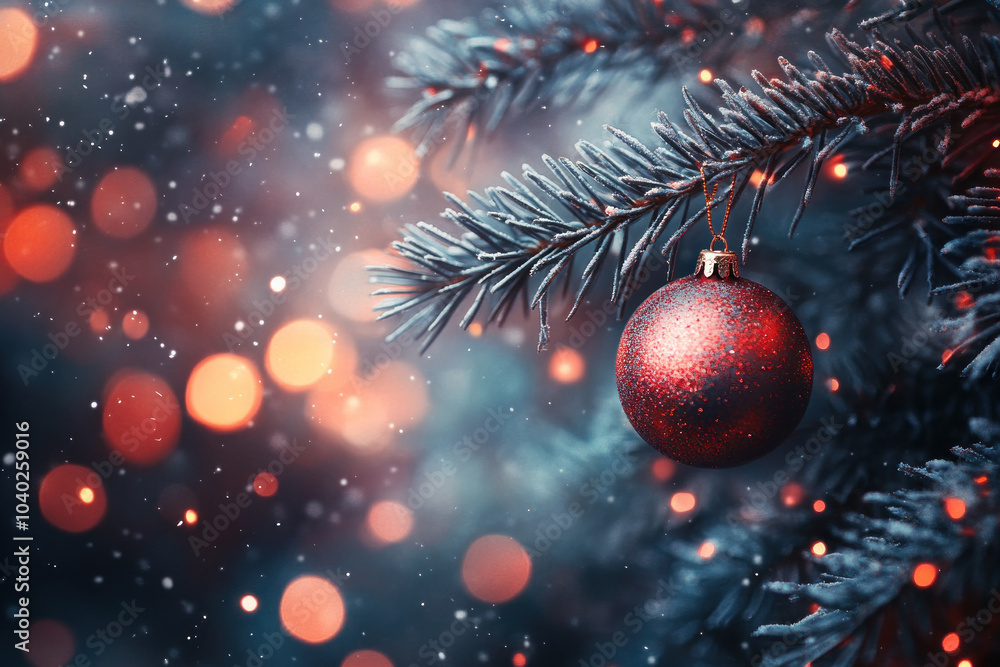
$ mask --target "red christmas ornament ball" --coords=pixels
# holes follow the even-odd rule
[[[697,467],[716,468],[737,466],[769,453],[790,435],[803,416],[811,394],[813,367],[809,342],[797,317],[775,293],[753,281],[728,275],[707,277],[701,273],[677,280],[654,293],[637,310],[625,328],[617,354],[616,367],[617,386],[624,410],[639,435],[658,451],[679,462]]]

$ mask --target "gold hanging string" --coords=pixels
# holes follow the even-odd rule
[[[701,163],[698,164],[702,179],[706,202],[706,212],[709,230],[712,235],[712,241],[710,245],[710,250],[714,250],[714,242],[721,241],[724,245],[724,251],[728,252],[728,243],[724,236],[727,226],[733,200],[737,173],[734,171],[725,213],[723,223],[720,231],[716,233],[713,227],[711,214],[714,201],[718,191],[719,183],[715,183],[711,196],[709,197],[706,174]]]

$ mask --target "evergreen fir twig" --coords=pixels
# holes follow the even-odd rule
[[[763,664],[775,667],[801,665],[825,656],[839,665],[850,665],[860,658],[871,661],[876,650],[879,624],[889,607],[899,601],[901,593],[911,585],[914,568],[921,563],[930,563],[942,570],[933,593],[953,600],[959,598],[971,582],[961,580],[972,572],[979,587],[997,575],[993,565],[997,552],[997,496],[1000,467],[1000,428],[990,421],[976,420],[972,429],[988,443],[952,449],[957,461],[932,460],[922,467],[900,466],[906,474],[924,481],[930,489],[867,494],[865,499],[878,509],[868,514],[847,516],[847,525],[834,532],[845,547],[814,559],[822,574],[822,581],[806,583],[776,582],[768,586],[775,592],[801,598],[819,605],[817,610],[795,623],[767,625],[757,629],[756,636],[803,638],[781,655],[766,654]],[[968,511],[959,519],[953,519],[946,510],[946,499],[961,499]],[[956,567],[953,575],[948,569],[959,560],[968,561],[973,568]],[[900,609],[901,620],[913,613]]]
[[[547,105],[557,107],[593,99],[626,70],[631,81],[653,83],[693,60],[685,54],[687,49],[704,50],[696,41],[710,23],[718,25],[717,34],[741,29],[743,22],[734,20],[742,4],[720,0],[698,3],[638,0],[593,0],[581,3],[558,0],[523,2],[483,11],[479,19],[439,21],[397,57],[396,66],[404,75],[388,79],[390,88],[419,91],[422,95],[394,125],[397,131],[415,128],[422,148],[446,136],[457,155],[471,130],[488,136],[504,120]],[[720,56],[725,52],[713,43]]]
[[[878,15],[860,22],[859,25],[862,29],[869,30],[883,26],[890,23],[904,23],[912,20],[928,11],[933,10],[941,14],[948,14],[964,5],[980,3],[984,0],[901,0],[895,7]],[[987,0],[994,6],[998,6],[998,0]]]
[[[989,373],[996,377],[1000,369],[997,358],[1000,353],[1000,187],[992,186],[973,187],[964,194],[951,197],[951,203],[961,214],[946,217],[943,223],[965,233],[944,246],[943,252],[963,260],[961,279],[939,288],[936,293],[951,293],[960,312],[954,317],[943,321],[940,326],[951,333],[955,345],[950,354],[959,358],[975,353],[963,372],[975,380]],[[985,176],[994,180],[1000,176],[1000,169],[986,169]]]
[[[940,0],[904,0],[891,9],[879,15],[860,22],[859,26],[863,29],[868,30],[879,27],[887,23],[908,21],[931,9]]]
[[[881,255],[900,249],[905,253],[897,277],[897,289],[901,299],[908,294],[918,273],[922,272],[926,278],[928,303],[935,293],[935,289],[961,276],[961,271],[941,249],[961,234],[960,229],[943,221],[949,212],[948,203],[955,177],[949,163],[962,152],[967,140],[956,141],[950,125],[944,125],[939,131],[914,143],[913,150],[900,155],[897,171],[900,180],[894,201],[888,201],[887,192],[878,193],[874,202],[847,212],[854,220],[846,228],[850,251],[865,246],[876,246],[872,251]],[[883,151],[864,161],[863,168],[890,169],[889,151]]]
[[[607,128],[618,142],[601,149],[586,141],[576,145],[584,160],[543,158],[551,177],[525,166],[524,177],[530,186],[504,172],[507,187],[488,188],[484,194],[470,193],[474,206],[446,193],[453,206],[442,214],[462,230],[456,235],[424,222],[408,226],[393,248],[414,265],[406,269],[375,268],[374,280],[390,285],[375,293],[395,297],[379,306],[380,318],[409,314],[390,339],[414,328],[425,349],[468,297],[474,298],[460,323],[466,327],[484,306],[487,322],[502,323],[519,295],[527,296],[531,277],[539,276],[529,306],[539,308],[543,323],[540,346],[546,342],[545,298],[559,277],[569,278],[577,252],[590,249],[568,318],[576,312],[608,258],[617,253],[611,299],[622,308],[636,286],[636,278],[653,246],[691,197],[700,195],[699,165],[703,166],[711,182],[727,182],[736,174],[735,199],[754,181],[758,186],[744,236],[743,259],[767,188],[788,176],[800,163],[807,165],[807,179],[788,231],[793,234],[813,192],[824,161],[857,134],[867,131],[866,120],[894,122],[889,197],[895,197],[901,146],[909,139],[935,125],[975,116],[1000,102],[1000,40],[984,35],[977,46],[967,36],[953,44],[932,33],[927,44],[913,36],[912,44],[884,39],[876,30],[870,46],[860,46],[835,30],[828,35],[829,42],[848,63],[852,71],[836,76],[815,52],[808,55],[816,70],[810,77],[783,59],[779,59],[787,80],[752,74],[763,94],[734,89],[717,79],[724,103],[717,118],[704,112],[688,91],[684,89],[686,131],[661,112],[653,128],[663,144],[652,149],[619,129]],[[705,206],[682,221],[661,249],[667,255],[704,214]],[[639,234],[630,246],[629,233]]]

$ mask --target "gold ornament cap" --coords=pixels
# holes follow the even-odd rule
[[[707,278],[716,277],[721,280],[731,277],[735,279],[739,278],[739,261],[737,253],[726,250],[718,251],[707,249],[700,252],[697,261],[695,275],[702,275]]]

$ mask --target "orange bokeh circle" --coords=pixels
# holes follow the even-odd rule
[[[586,372],[586,363],[582,355],[577,350],[567,347],[561,346],[553,353],[549,363],[549,375],[557,382],[564,384],[569,384],[577,382],[583,378]]]
[[[366,525],[372,536],[382,544],[391,544],[399,542],[408,537],[412,530],[414,521],[413,511],[404,504],[394,501],[381,501],[372,505],[366,517]]]
[[[480,537],[471,544],[465,553],[461,570],[462,580],[469,593],[478,599],[490,603],[500,603],[509,601],[521,593],[529,581],[532,567],[528,553],[517,541],[506,535],[493,534]]]
[[[200,13],[213,16],[222,14],[229,10],[236,2],[236,0],[182,0],[182,3],[189,8]]]
[[[389,202],[404,196],[413,188],[419,178],[420,172],[414,146],[401,137],[389,135],[373,137],[364,141],[355,148],[348,161],[347,176],[349,183],[358,194],[369,201],[380,202]]]
[[[178,399],[166,381],[155,375],[143,372],[129,372],[114,376],[108,384],[103,412],[103,432],[108,445],[130,462],[142,465],[150,465],[160,462],[170,454],[177,445],[181,429],[181,413]]]
[[[232,296],[241,287],[249,266],[249,258],[245,247],[235,234],[225,228],[209,227],[193,230],[184,238],[179,255],[180,277],[181,283],[186,290],[205,305],[209,305]],[[252,323],[255,327],[259,323]]]
[[[126,337],[132,340],[140,340],[148,333],[149,327],[149,321],[144,311],[140,310],[132,310],[123,317],[122,325],[122,329]]]
[[[32,150],[25,155],[21,162],[19,169],[19,175],[22,182],[31,190],[39,191],[51,188],[59,180],[60,174],[63,169],[62,162],[59,156],[52,148],[41,147]]]
[[[265,364],[269,374],[283,389],[290,391],[302,391],[319,381],[331,366],[334,359],[334,340],[331,330],[324,323],[312,320],[302,319],[285,324],[273,335],[268,345],[265,358]]]
[[[345,617],[345,609],[343,600],[337,588],[325,578],[313,575],[305,575],[297,578],[287,585],[281,598],[279,612],[283,626],[290,634],[307,643],[322,643],[334,637],[342,627]]]
[[[392,663],[385,655],[380,652],[372,650],[358,650],[346,657],[340,667],[393,667]]]
[[[244,427],[252,420],[259,408],[262,397],[262,382],[256,367],[249,359],[230,353],[223,353],[210,356],[202,360],[191,372],[186,391],[186,403],[189,414],[197,421],[215,430],[228,431]]]
[[[42,514],[47,521],[57,528],[72,533],[84,532],[96,526],[104,516],[107,506],[107,499],[100,475],[91,468],[73,464],[63,464],[53,469],[45,475],[39,488],[38,499]]]
[[[143,170],[132,167],[122,167],[111,170],[104,175],[95,189],[91,202],[91,215],[96,227],[105,235],[115,238],[130,238],[139,234],[148,227],[155,213],[157,201],[157,192],[150,178]]]
[[[272,496],[278,491],[279,485],[277,478],[272,474],[268,472],[261,472],[255,476],[253,483],[253,487],[256,493],[262,497],[268,497]]]
[[[5,257],[11,268],[21,276],[34,282],[46,282],[58,278],[70,267],[76,251],[76,230],[69,216],[57,207],[41,203],[27,208],[16,215],[6,230],[3,247]]]
[[[38,29],[26,12],[16,8],[2,8],[0,12],[0,83],[11,81],[20,76],[30,64],[36,50],[38,39]]]
[[[320,431],[333,435],[341,439],[358,454],[375,454],[390,444],[400,429],[411,428],[421,423],[430,405],[425,380],[417,369],[401,361],[389,362],[388,357],[378,357],[365,363],[367,369],[363,377],[354,377],[349,386],[326,386],[326,380],[317,384],[309,393],[306,403],[306,414],[312,425]]]

